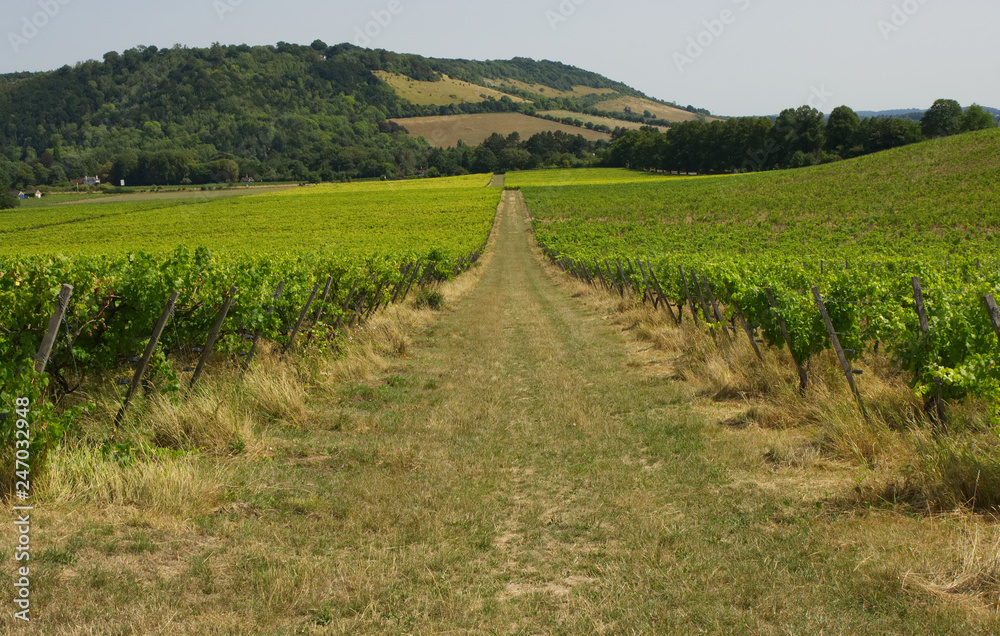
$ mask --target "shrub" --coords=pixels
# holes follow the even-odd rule
[[[444,304],[444,297],[441,292],[427,288],[422,288],[417,291],[415,299],[415,304],[418,309],[429,308],[432,310],[439,310],[443,308]]]

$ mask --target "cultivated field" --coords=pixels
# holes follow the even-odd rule
[[[631,96],[621,96],[599,102],[594,106],[600,110],[611,112],[624,112],[627,107],[634,113],[642,115],[647,109],[655,118],[664,119],[671,122],[682,122],[697,119],[697,115],[684,110],[678,109],[652,100]]]
[[[617,94],[614,89],[606,88],[596,88],[578,85],[573,87],[573,91],[568,91],[557,89],[552,87],[526,83],[518,80],[506,78],[498,80],[487,80],[487,85],[498,87],[505,86],[509,86],[516,89],[524,90],[537,95],[549,97],[562,97],[566,98],[581,97],[594,94],[603,95],[608,95]]]
[[[371,251],[400,254],[432,249],[443,235],[470,236],[469,245],[455,244],[456,252],[466,251],[487,232],[498,196],[484,187],[490,180],[489,174],[455,178],[401,182],[322,185],[243,197],[206,200],[153,196],[138,199],[114,198],[99,202],[12,211],[0,214],[1,255],[16,256],[31,254],[117,254],[131,251],[168,252],[180,245],[244,254],[335,253],[361,254]]]
[[[453,79],[446,75],[438,82],[428,82],[415,80],[403,75],[376,70],[374,74],[387,83],[393,88],[397,95],[419,105],[445,105],[465,103],[479,103],[488,98],[499,99],[506,96],[516,102],[523,102],[528,101],[519,97],[507,95],[491,88]]]
[[[666,254],[704,260],[765,253],[832,262],[906,259],[920,255],[934,261],[967,256],[993,262],[1000,246],[1000,207],[996,188],[1000,181],[1000,132],[986,131],[906,147],[845,162],[810,169],[698,178],[656,176],[622,171],[533,171],[509,175],[508,185],[523,187],[531,211],[543,222],[540,231],[557,241],[559,224],[604,226],[607,221],[615,225],[605,244],[591,244],[595,250],[614,251],[621,248],[645,258]],[[574,189],[538,187],[547,185],[579,185]]]
[[[596,125],[606,125],[613,129],[619,127],[633,130],[637,130],[645,125],[641,123],[609,118],[592,116],[565,110],[549,110],[547,111],[539,111],[540,114],[563,118],[569,117],[580,120],[585,123],[590,122]]]
[[[581,135],[590,140],[610,140],[609,134],[549,121],[539,118],[516,113],[487,113],[477,114],[404,118],[391,120],[407,128],[412,137],[425,137],[429,143],[436,147],[453,147],[461,140],[466,144],[477,145],[494,133],[506,136],[513,132],[518,132],[523,140],[539,132],[560,131],[573,135]]]

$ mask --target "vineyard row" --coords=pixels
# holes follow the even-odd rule
[[[851,364],[869,348],[889,350],[897,367],[912,373],[912,387],[925,401],[925,408],[942,428],[947,428],[946,402],[971,395],[987,400],[1000,418],[1000,315],[994,298],[1000,288],[995,273],[983,274],[974,266],[946,272],[930,267],[874,273],[866,268],[824,269],[821,276],[786,264],[767,266],[754,262],[729,261],[703,265],[699,270],[679,264],[662,262],[657,265],[628,257],[581,259],[544,246],[547,256],[565,271],[579,279],[625,297],[627,292],[668,312],[676,325],[681,326],[686,310],[691,320],[707,324],[714,338],[732,340],[742,331],[760,360],[760,344],[789,349],[803,391],[809,383],[807,361],[824,350],[833,348],[864,417],[869,417],[857,385],[860,372]]]

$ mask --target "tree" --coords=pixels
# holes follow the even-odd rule
[[[13,170],[13,165],[6,162],[0,159],[0,210],[15,208],[20,205],[20,201],[17,196],[13,194],[10,187]]]
[[[868,154],[923,141],[923,134],[921,124],[910,119],[890,117],[883,118],[873,117],[862,120],[859,135],[861,141],[863,153]]]
[[[477,173],[488,173],[495,172],[498,167],[497,155],[487,146],[484,145],[477,148],[474,153],[471,171]]]
[[[963,114],[962,108],[956,100],[938,99],[924,115],[920,123],[924,136],[930,138],[954,135],[961,131]]]
[[[777,147],[778,165],[786,167],[791,166],[794,160],[796,165],[802,165],[803,155],[813,158],[812,163],[819,163],[820,154],[825,144],[824,132],[825,128],[823,113],[805,104],[797,109],[785,109],[777,118],[772,133]]]
[[[507,146],[507,140],[501,135],[497,133],[493,133],[486,139],[482,142],[481,146],[491,151],[496,158]]]
[[[0,187],[0,210],[10,209],[18,207],[20,205],[20,201],[18,197],[12,193],[8,187]]]
[[[532,155],[526,150],[519,148],[508,147],[502,151],[498,157],[498,166],[501,171],[505,171],[522,170],[531,167]]]
[[[841,106],[834,109],[829,116],[826,127],[826,149],[830,152],[846,158],[857,154],[861,121],[858,115],[850,108],[846,106]]]
[[[239,165],[233,160],[224,158],[213,161],[208,164],[208,169],[211,179],[216,182],[223,183],[236,183],[239,179]]]
[[[962,117],[961,128],[961,132],[969,132],[994,128],[997,126],[995,118],[982,107],[977,104],[973,104],[965,112]]]

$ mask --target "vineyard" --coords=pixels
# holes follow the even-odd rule
[[[0,216],[0,373],[0,401],[6,410],[18,397],[48,395],[47,430],[37,431],[32,444],[36,458],[63,434],[80,410],[69,409],[57,416],[51,406],[87,387],[110,386],[128,402],[137,390],[174,393],[195,382],[213,353],[248,368],[262,340],[287,351],[298,343],[330,344],[344,326],[361,322],[381,308],[405,298],[414,289],[454,277],[477,261],[486,245],[500,191],[484,188],[489,178],[473,177],[422,182],[328,186],[202,203],[94,203],[33,210]],[[15,438],[14,417],[0,410],[0,428],[6,441]],[[123,406],[115,423],[119,424],[126,413]]]
[[[969,395],[990,405],[1000,424],[1000,318],[994,300],[1000,293],[997,229],[999,225],[1000,136],[994,131],[930,142],[841,164],[800,171],[704,178],[665,177],[616,171],[542,172],[508,177],[508,185],[521,188],[530,210],[538,239],[550,258],[581,279],[620,294],[630,291],[666,310],[678,325],[683,319],[709,324],[715,339],[746,339],[760,357],[759,344],[789,349],[803,391],[809,384],[810,361],[832,347],[865,418],[869,416],[856,386],[865,380],[855,362],[874,352],[889,353],[896,366],[909,374],[910,382],[939,428],[947,429],[947,406]]]

